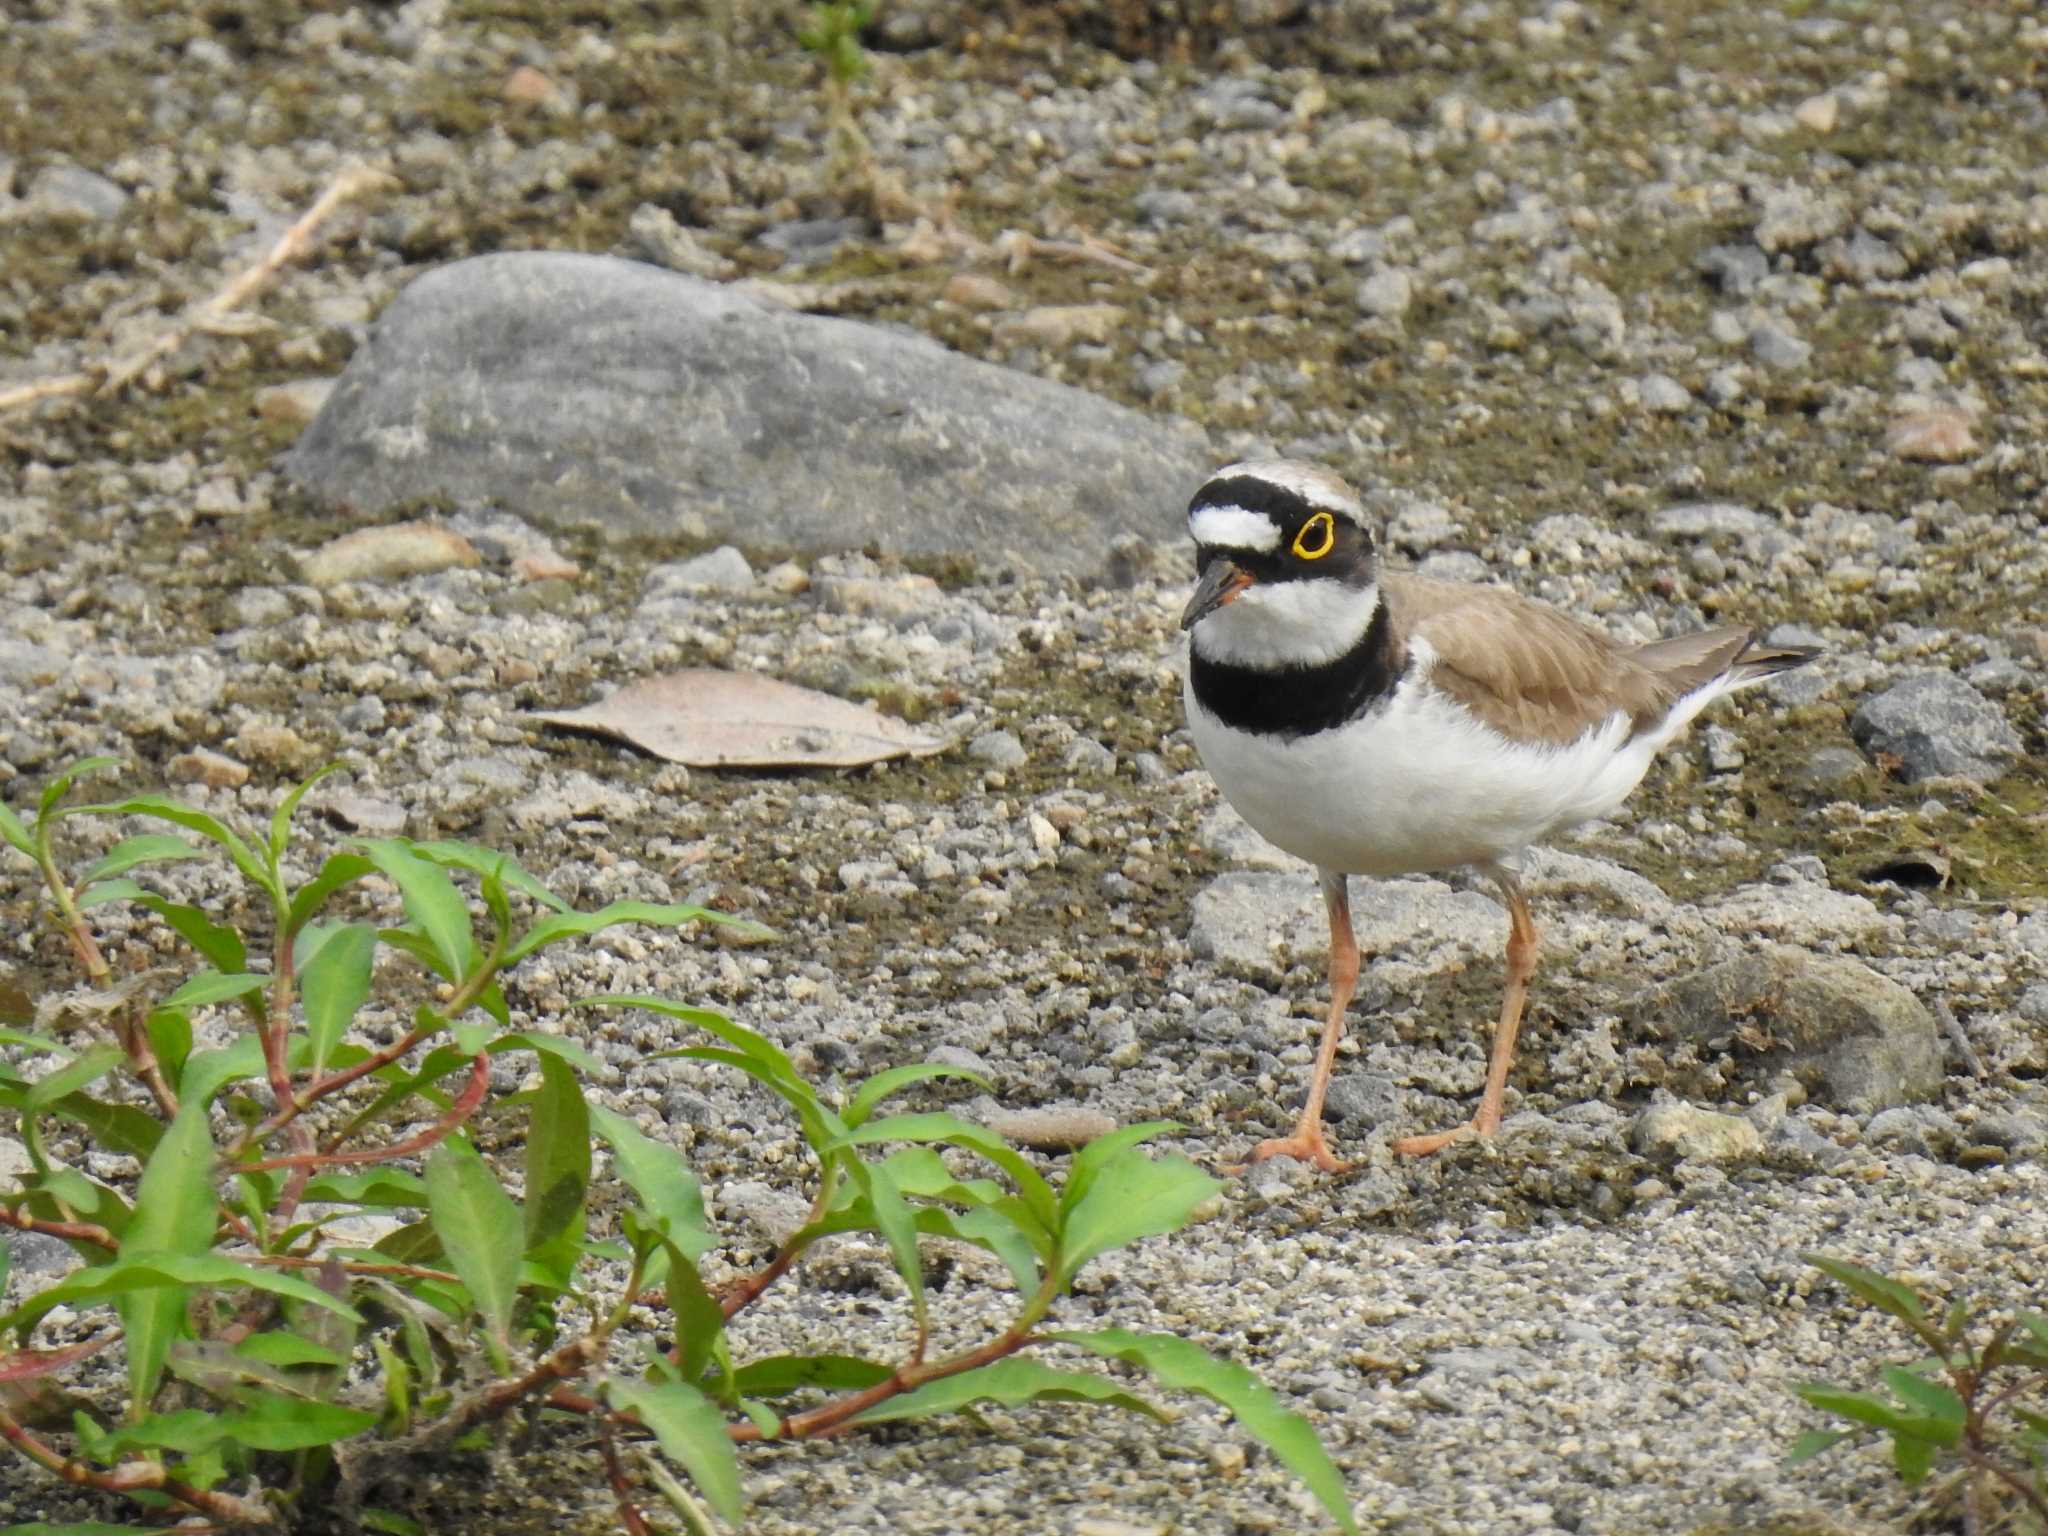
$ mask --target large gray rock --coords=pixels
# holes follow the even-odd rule
[[[284,465],[317,498],[370,517],[428,496],[491,504],[536,521],[820,552],[872,546],[894,554],[959,556],[1047,573],[1099,571],[1115,538],[1132,532],[1179,544],[1184,503],[1211,464],[1203,437],[1063,385],[962,356],[906,331],[789,312],[710,282],[611,257],[516,252],[457,262],[416,280],[389,306]]]
[[[1788,1072],[1820,1103],[1865,1114],[1938,1096],[1944,1077],[1937,1021],[1912,993],[1858,961],[1777,945],[1762,945],[1741,956],[1639,994],[1623,1011],[1629,1022],[1652,1038],[1691,1046],[1706,1062],[1728,1062],[1728,1074],[1761,1086]]]
[[[1907,782],[1943,775],[1962,775],[1985,783],[1997,778],[2013,764],[2023,750],[2021,740],[1998,706],[1961,678],[1943,670],[1917,672],[1880,694],[1865,700],[1851,719],[1851,734],[1866,750],[1898,757]]]

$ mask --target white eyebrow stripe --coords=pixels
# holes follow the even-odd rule
[[[1281,527],[1266,515],[1231,506],[1209,506],[1189,514],[1189,529],[1194,540],[1199,546],[1251,550],[1268,554],[1278,548],[1282,532]]]

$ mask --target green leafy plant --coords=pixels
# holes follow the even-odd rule
[[[2048,1316],[2024,1311],[1999,1320],[1978,1320],[1958,1301],[1937,1322],[1915,1290],[1894,1279],[1828,1255],[1808,1254],[1805,1259],[1856,1296],[1894,1318],[1930,1353],[1913,1365],[1886,1367],[1881,1374],[1885,1392],[1851,1390],[1823,1383],[1806,1383],[1795,1389],[1806,1402],[1848,1423],[1850,1428],[1812,1430],[1795,1441],[1787,1462],[1799,1463],[1850,1439],[1888,1436],[1896,1471],[1907,1486],[1923,1485],[1939,1465],[1956,1466],[1966,1529],[1975,1534],[2002,1528],[2048,1533]]]
[[[813,5],[810,25],[797,31],[797,42],[823,63],[834,166],[841,170],[872,167],[872,150],[852,111],[852,88],[870,72],[871,64],[860,40],[860,32],[872,23],[875,9],[873,0],[830,0]]]
[[[1220,1404],[1303,1480],[1339,1526],[1354,1530],[1341,1480],[1310,1428],[1244,1369],[1171,1335],[1056,1327],[1055,1310],[1082,1268],[1104,1253],[1194,1221],[1218,1186],[1185,1158],[1146,1149],[1162,1123],[1124,1128],[1076,1152],[1059,1185],[988,1130],[946,1113],[883,1113],[897,1094],[960,1069],[921,1063],[884,1070],[829,1104],[774,1042],[718,1013],[651,996],[598,996],[587,1006],[647,1010],[706,1040],[666,1054],[740,1071],[781,1100],[798,1122],[817,1171],[811,1215],[759,1269],[712,1283],[703,1264],[718,1249],[695,1176],[681,1156],[584,1092],[593,1062],[571,1037],[513,1023],[500,979],[533,953],[622,924],[765,930],[701,908],[626,901],[579,913],[509,857],[468,843],[372,838],[329,853],[303,881],[290,878],[294,813],[314,779],[287,792],[261,838],[161,795],[73,805],[75,781],[115,764],[92,758],[46,787],[31,822],[0,806],[0,838],[39,868],[54,924],[84,982],[29,1029],[0,1028],[0,1109],[16,1120],[32,1167],[0,1195],[0,1225],[61,1239],[83,1262],[0,1319],[0,1432],[6,1448],[55,1480],[224,1527],[285,1526],[314,1500],[352,1530],[416,1531],[404,1512],[375,1503],[407,1456],[486,1445],[510,1417],[563,1416],[589,1426],[628,1533],[652,1530],[642,1504],[664,1503],[693,1532],[744,1518],[737,1447],[943,1414],[976,1403],[1095,1403],[1162,1415],[1107,1363]],[[857,1232],[885,1246],[908,1297],[908,1341],[893,1360],[856,1352],[741,1358],[728,1325],[825,1241]],[[935,1239],[972,1246],[999,1259],[1017,1288],[1008,1326],[968,1348],[935,1352],[922,1250]],[[197,956],[199,968],[159,995],[152,972],[116,976],[89,915],[117,901],[143,908]],[[209,855],[233,868],[250,898],[239,921],[144,888],[136,874]],[[57,855],[57,833],[74,817],[140,818],[164,828],[124,837],[73,881]],[[31,1335],[60,1306],[92,1326],[88,1337],[32,1347]],[[133,1180],[89,1175],[79,1154],[98,1150],[135,1159]],[[365,1011],[409,992],[407,1024],[377,1038]],[[531,1062],[526,1084],[509,1091],[490,1070],[504,1056]],[[119,1348],[120,1386],[89,1375],[92,1357]],[[29,1411],[63,1389],[69,1414]]]

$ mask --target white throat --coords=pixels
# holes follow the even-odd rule
[[[1380,604],[1376,584],[1361,587],[1328,578],[1254,584],[1195,624],[1190,645],[1206,661],[1258,670],[1319,666],[1341,658],[1363,639]]]

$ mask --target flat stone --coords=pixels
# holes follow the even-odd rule
[[[1850,721],[1851,736],[1867,751],[1898,758],[1906,782],[1947,775],[1959,775],[1989,784],[2015,763],[2024,749],[2020,738],[1999,707],[1966,681],[1947,671],[1929,670],[1912,674],[1882,693],[1864,700]]]
[[[1683,1160],[1697,1160],[1718,1164],[1749,1161],[1762,1151],[1763,1137],[1758,1128],[1746,1118],[1711,1111],[1688,1104],[1666,1104],[1651,1107],[1638,1116],[1630,1131],[1630,1145],[1639,1153],[1668,1155]]]
[[[245,764],[218,752],[202,747],[176,755],[166,763],[166,777],[173,782],[196,783],[211,787],[238,787],[248,781],[252,770]]]
[[[1816,1102],[1862,1114],[1937,1097],[1943,1081],[1942,1047],[1936,1020],[1911,992],[1856,960],[1815,954],[1783,945],[1761,945],[1752,951],[1637,995],[1621,1009],[1625,1020],[1648,1036],[1732,1056],[1738,1078],[1764,1088],[1784,1073],[1796,1079]]]
[[[453,263],[413,281],[382,315],[284,466],[318,501],[365,518],[429,497],[487,504],[553,527],[593,524],[618,535],[657,534],[822,552],[872,547],[898,555],[948,555],[1044,573],[1094,573],[1118,536],[1138,532],[1163,542],[1183,540],[1182,509],[1213,458],[1199,430],[1166,425],[1081,390],[964,356],[903,330],[780,310],[713,283],[617,258],[563,253],[504,253]]]
[[[746,591],[753,585],[754,573],[744,554],[735,547],[727,545],[685,560],[655,567],[648,572],[644,590],[648,598],[663,596],[678,590]]]
[[[347,533],[299,560],[301,575],[310,586],[324,588],[350,581],[391,581],[414,575],[480,564],[480,554],[466,537],[443,525],[426,521],[411,521]]]

